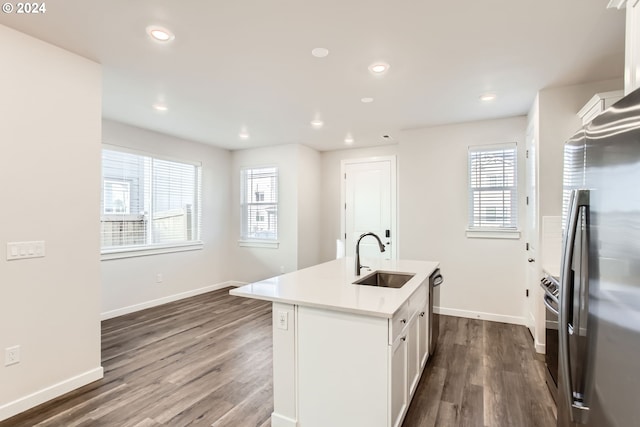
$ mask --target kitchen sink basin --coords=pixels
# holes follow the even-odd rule
[[[384,271],[378,271],[378,270],[369,274],[354,282],[353,284],[373,286],[393,288],[400,288],[412,278],[416,274],[412,273],[403,273]]]

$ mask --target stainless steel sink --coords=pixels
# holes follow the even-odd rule
[[[400,288],[412,278],[416,274],[412,273],[402,273],[386,271],[381,271],[377,270],[369,274],[354,282],[353,284],[373,286],[393,288]]]

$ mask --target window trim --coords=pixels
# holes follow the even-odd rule
[[[279,241],[275,240],[268,240],[248,239],[250,240],[244,239],[238,239],[238,247],[243,247],[268,248],[275,249],[279,248]]]
[[[519,221],[519,191],[518,184],[519,180],[518,167],[518,147],[517,142],[507,142],[505,143],[483,145],[473,145],[468,147],[467,154],[467,168],[468,172],[467,183],[467,197],[468,201],[467,214],[466,238],[512,239],[519,239],[521,235]],[[471,223],[474,216],[473,195],[473,189],[471,185],[471,153],[498,150],[506,150],[513,149],[515,165],[514,169],[515,177],[515,182],[513,188],[515,192],[514,211],[512,219],[516,222],[514,227],[474,227]]]
[[[197,171],[197,184],[196,193],[194,199],[194,207],[198,212],[198,234],[200,238],[196,240],[167,243],[162,243],[139,245],[131,245],[119,247],[115,246],[103,248],[100,244],[100,251],[101,261],[129,258],[144,256],[199,250],[204,249],[204,243],[202,240],[202,220],[203,218],[202,211],[203,167],[201,161],[186,160],[182,158],[155,153],[143,150],[133,149],[129,147],[106,143],[101,143],[101,157],[102,155],[102,150],[116,151],[139,156],[145,156],[157,160],[174,162],[194,166]],[[106,214],[101,211],[100,220],[102,223],[102,218],[119,214]],[[104,181],[104,177],[100,178]]]
[[[280,227],[280,169],[278,165],[274,164],[264,164],[262,165],[244,166],[240,167],[240,236],[238,240],[238,247],[248,247],[276,249],[279,247]],[[248,204],[253,204],[276,205],[278,213],[276,221],[276,237],[272,239],[260,238],[252,238],[245,235],[245,222],[244,218],[248,215],[245,211]],[[275,169],[276,187],[276,199],[275,203],[262,201],[254,203],[250,203],[245,200],[245,172],[249,170],[255,170],[257,169]]]
[[[204,249],[204,243],[200,240],[186,243],[163,244],[139,246],[131,246],[121,249],[107,249],[101,251],[101,261],[129,258],[153,255],[200,250]]]

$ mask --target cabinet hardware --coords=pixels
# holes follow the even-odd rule
[[[401,339],[403,342],[406,341],[407,338],[406,335],[402,337],[401,338]]]
[[[407,319],[401,319],[401,323],[406,324],[407,323]]]
[[[425,316],[425,312],[424,311],[419,314],[421,316],[419,317],[424,317]]]

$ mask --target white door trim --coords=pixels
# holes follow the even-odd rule
[[[397,155],[391,155],[389,156],[380,156],[352,159],[345,159],[341,160],[340,178],[341,183],[340,187],[341,191],[340,206],[340,238],[344,240],[346,231],[345,205],[346,203],[345,181],[346,165],[361,164],[388,161],[390,164],[391,186],[391,234],[394,246],[392,253],[392,259],[399,259],[399,229],[397,219],[397,196],[398,192],[397,183]]]

